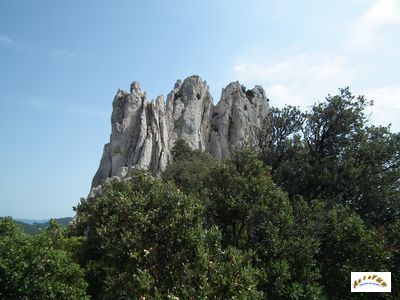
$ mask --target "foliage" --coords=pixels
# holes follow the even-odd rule
[[[286,191],[291,198],[300,195],[308,201],[315,199],[322,199],[331,205],[338,204],[348,205],[368,222],[376,226],[389,223],[400,217],[400,183],[398,179],[400,175],[400,134],[390,132],[390,127],[380,127],[370,126],[364,110],[373,103],[360,96],[356,99],[347,88],[340,90],[339,95],[327,97],[325,102],[315,104],[309,112],[302,113],[296,108],[288,106],[282,109],[272,109],[266,119],[264,128],[259,135],[259,144],[263,147],[260,156],[265,164],[272,166],[273,180]]]
[[[357,214],[348,207],[340,206],[331,206],[331,201],[304,200],[301,195],[293,196],[290,202],[285,193],[275,186],[270,175],[271,169],[263,165],[253,152],[246,150],[235,153],[230,159],[220,163],[215,163],[203,169],[208,171],[197,174],[196,181],[202,183],[193,185],[201,186],[201,190],[195,191],[205,205],[205,222],[207,227],[217,227],[221,232],[222,247],[226,249],[238,249],[252,254],[252,267],[258,270],[259,281],[258,288],[267,298],[276,299],[346,299],[351,296],[348,288],[350,272],[357,270],[391,270],[392,254],[384,249],[384,244],[379,240],[377,231],[367,226]]]
[[[304,114],[297,108],[289,105],[281,109],[271,107],[269,112],[266,116],[262,123],[262,127],[258,134],[258,146],[260,150],[260,158],[268,163],[266,164],[271,167],[271,173],[274,173],[277,168],[291,157],[295,149],[294,144],[299,137],[297,133],[301,130],[304,119]]]
[[[297,299],[318,299],[321,295],[321,288],[318,282],[320,276],[314,258],[315,250],[317,245],[315,239],[306,235],[301,241],[297,235],[295,220],[291,205],[285,193],[275,186],[271,179],[269,169],[264,167],[262,163],[252,151],[237,152],[231,159],[212,168],[205,179],[207,192],[203,193],[203,198],[206,203],[206,217],[208,226],[218,226],[222,233],[224,246],[253,252],[253,267],[259,270],[260,281],[258,288],[264,293],[265,297],[273,299],[286,299],[291,297]]]
[[[33,235],[37,234],[49,227],[50,221],[42,223],[35,223],[29,224],[22,221],[14,220],[14,222],[20,226],[23,230],[25,233]],[[72,218],[68,217],[64,218],[62,218],[52,219],[55,221],[63,228],[67,227],[72,220]]]
[[[272,181],[269,168],[264,167],[262,163],[252,151],[244,150],[235,153],[230,159],[218,163],[214,161],[209,162],[202,160],[202,167],[190,170],[194,175],[184,183],[176,176],[171,177],[181,190],[185,190],[185,186],[192,186],[191,191],[198,195],[205,207],[205,227],[210,228],[218,228],[221,233],[222,248],[227,249],[237,249],[252,254],[253,268],[257,269],[260,281],[257,288],[262,291],[265,297],[276,299],[286,299],[287,297],[317,299],[321,294],[321,287],[318,282],[319,274],[314,256],[317,243],[314,237],[304,234],[304,239],[300,240],[298,234],[291,205],[287,197]],[[185,160],[172,163],[171,168],[177,168],[178,175]],[[195,178],[195,182],[190,180]]]
[[[328,213],[325,225],[324,234],[321,239],[321,248],[318,257],[322,270],[324,270],[322,278],[326,293],[330,295],[330,299],[353,299],[357,297],[349,292],[349,277],[351,272],[357,270],[383,272],[389,271],[391,254],[384,249],[384,245],[380,242],[376,231],[369,229],[358,215],[352,212],[350,208],[341,206],[336,206]],[[370,299],[379,299],[384,298],[388,295],[375,295]],[[362,299],[366,299],[366,295],[361,295]]]
[[[62,249],[60,245],[69,243],[64,237],[61,230],[55,222],[50,223],[50,227],[45,231],[33,237],[24,234],[20,228],[9,218],[5,218],[0,223],[0,298],[13,299],[86,299],[86,284],[83,271],[77,263],[75,263],[69,253]]]
[[[147,297],[158,299],[171,297],[204,299],[210,295],[224,295],[230,298],[257,299],[260,293],[255,290],[255,272],[247,262],[246,255],[238,251],[221,251],[217,229],[208,231],[202,227],[203,205],[196,198],[183,194],[171,183],[162,183],[139,172],[131,182],[114,182],[104,190],[100,198],[83,200],[77,208],[77,216],[75,230],[87,237],[84,247],[84,263],[89,272],[90,294],[97,298],[113,298],[136,299]],[[238,261],[231,267],[232,260]]]
[[[400,298],[400,219],[398,219],[393,222],[387,226],[387,232],[385,233],[386,237],[386,249],[392,252],[393,258],[390,262],[390,269],[392,272],[392,290],[393,298],[396,299]]]
[[[192,150],[188,144],[183,140],[178,140],[172,149],[173,163],[168,165],[162,176],[163,180],[167,181],[171,180],[175,182],[179,189],[186,193],[192,193],[199,194],[204,188],[203,179],[209,171],[209,168],[218,162],[208,154],[197,150]]]
[[[28,236],[8,218],[0,222],[0,298],[85,299],[87,293],[94,299],[378,299],[398,298],[400,272],[400,180],[400,134],[390,133],[390,127],[376,127],[368,125],[365,109],[372,104],[362,97],[355,98],[346,88],[337,95],[327,97],[325,102],[317,103],[307,113],[289,105],[282,109],[272,108],[258,134],[259,153],[246,148],[232,153],[231,157],[219,162],[207,154],[192,149],[182,140],[178,140],[172,151],[173,159],[159,180],[140,172],[133,173],[130,180],[114,180],[102,187],[101,195],[94,198],[83,199],[77,207],[74,222],[65,232],[54,222],[37,236]],[[351,271],[392,271],[393,294],[351,294],[349,288]]]

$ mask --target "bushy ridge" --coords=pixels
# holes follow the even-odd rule
[[[14,222],[22,228],[25,233],[32,235],[38,234],[50,226],[50,220],[46,222],[40,223],[32,222],[34,223],[27,223],[23,221],[17,220],[13,220]],[[51,219],[54,220],[61,228],[67,227],[72,220],[74,218],[68,217],[63,218]]]

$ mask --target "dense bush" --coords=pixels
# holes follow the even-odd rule
[[[377,127],[369,125],[365,110],[372,103],[361,96],[355,98],[348,89],[341,89],[339,95],[327,97],[325,102],[315,104],[310,111],[302,113],[299,109],[288,106],[282,109],[273,108],[264,123],[264,127],[259,134],[259,144],[262,150],[260,156],[263,161],[272,168],[273,180],[287,192],[291,198],[301,195],[305,200],[320,199],[329,205],[340,204],[348,205],[366,221],[374,226],[387,225],[400,217],[400,133],[390,133],[390,127]]]
[[[63,233],[55,222],[51,223],[49,228],[43,232],[35,236],[30,236],[23,233],[21,228],[8,218],[4,218],[0,223],[0,299],[87,299],[86,292],[87,285],[84,279],[84,273],[82,269],[73,259],[71,253],[63,248],[68,246],[70,243],[69,239],[63,237]]]
[[[164,183],[138,172],[132,181],[126,182],[115,182],[105,187],[100,197],[82,201],[78,207],[75,228],[79,234],[85,234],[86,240],[84,247],[84,265],[88,271],[88,280],[91,287],[90,293],[97,298],[139,299],[145,297],[160,299],[173,298],[188,299],[224,298],[257,299],[261,295],[256,289],[256,271],[249,262],[249,257],[246,252],[235,249],[222,249],[220,243],[221,236],[216,228],[205,229],[203,225],[204,205],[195,197],[186,195],[180,191],[171,183]]]

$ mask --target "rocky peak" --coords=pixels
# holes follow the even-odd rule
[[[131,169],[144,169],[156,176],[164,169],[171,159],[170,151],[178,139],[184,139],[194,149],[198,149],[209,152],[215,157],[220,159],[228,155],[232,149],[256,142],[256,132],[269,109],[268,100],[262,87],[256,85],[252,90],[248,90],[238,82],[230,83],[222,92],[220,101],[215,105],[206,82],[197,75],[193,75],[182,81],[178,80],[175,84],[173,89],[168,95],[165,104],[162,96],[157,97],[155,101],[148,102],[138,82],[134,81],[130,87],[130,93],[122,90],[118,90],[113,102],[113,110],[111,118],[112,130],[109,143],[105,145],[99,168],[92,181],[92,188],[100,185],[108,178],[116,176],[120,178],[126,176]]]
[[[141,88],[139,82],[135,81],[134,80],[131,84],[130,89],[131,94],[137,93],[139,94],[143,94],[141,90]]]
[[[199,149],[203,151],[207,151],[208,141],[208,134],[210,123],[210,114],[213,106],[212,102],[213,100],[206,82],[202,80],[199,76],[195,75],[185,79],[183,82],[177,81],[174,89],[168,96],[166,105],[167,109],[169,125],[169,146],[171,149],[177,139],[185,139],[193,149]]]

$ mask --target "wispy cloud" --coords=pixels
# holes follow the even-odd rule
[[[79,55],[80,51],[77,49],[54,49],[56,50],[51,50],[51,53],[58,57],[69,60],[73,60]]]
[[[32,55],[36,55],[40,56],[44,55],[51,56],[70,61],[74,61],[80,54],[80,50],[77,48],[70,48],[72,49],[67,48],[61,49],[53,48],[39,47],[39,46],[26,43],[19,41],[18,42],[6,35],[0,33],[0,46],[3,45],[11,46],[20,52],[25,53]]]
[[[14,43],[14,42],[10,37],[6,35],[0,34],[0,45],[13,45]]]
[[[339,56],[333,56],[326,54],[298,54],[296,55],[282,57],[278,62],[266,62],[259,59],[237,59],[234,65],[233,70],[235,77],[246,84],[262,84],[266,89],[267,94],[271,99],[273,105],[280,106],[284,104],[288,104],[305,107],[322,98],[329,92],[336,92],[337,88],[350,85],[355,75],[355,70],[346,66],[344,57]]]
[[[388,28],[390,26],[400,26],[400,0],[375,0],[370,8],[355,22],[354,26],[351,30],[350,37],[347,44],[352,48],[359,50],[360,49],[367,49],[374,48],[379,43],[384,29]]]
[[[360,87],[356,91],[352,89],[352,93],[359,93],[374,101],[375,105],[367,111],[371,114],[371,121],[375,124],[385,126],[392,122],[392,131],[400,132],[400,122],[398,117],[400,113],[400,84],[387,84],[380,87],[370,88],[363,88],[359,81],[365,65],[357,66],[351,63],[345,56],[333,55],[318,53],[320,54],[300,54],[282,57],[279,61],[272,62],[264,61],[259,57],[253,57],[236,59],[233,68],[234,77],[246,85],[261,84],[266,90],[266,94],[270,99],[273,106],[281,107],[286,104],[294,105],[306,109],[317,101],[321,101],[329,94],[336,94],[339,88],[356,85]]]

